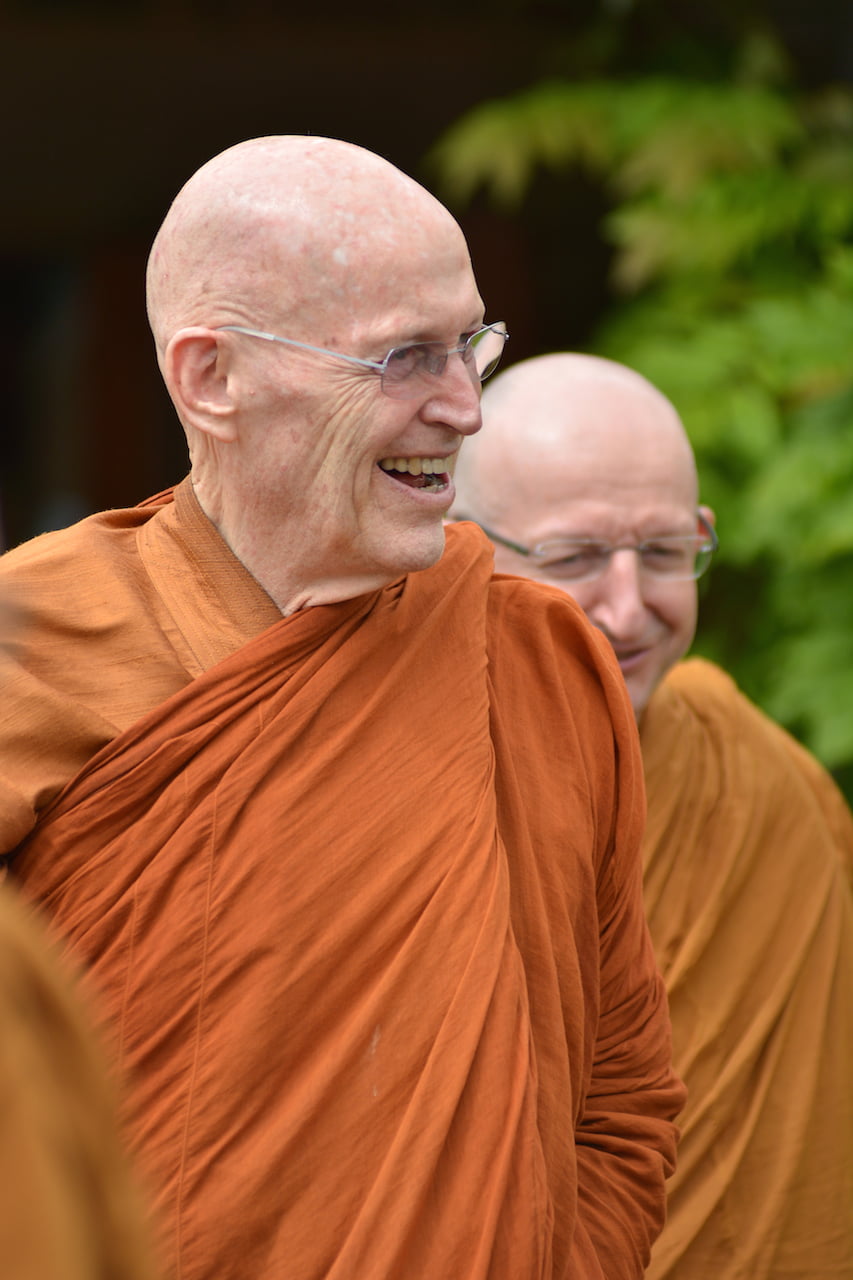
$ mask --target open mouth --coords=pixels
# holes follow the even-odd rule
[[[420,489],[427,489],[437,492],[447,488],[449,480],[446,459],[390,457],[381,459],[378,464],[391,478],[408,487]]]

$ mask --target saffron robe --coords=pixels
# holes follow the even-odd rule
[[[677,1173],[669,1186],[668,1223],[654,1250],[649,1276],[658,1280],[849,1280],[853,1273],[853,908],[850,889],[853,864],[853,820],[832,780],[806,751],[743,696],[725,673],[698,658],[676,667],[647,707],[641,728],[649,812],[644,851],[646,911],[671,1005],[675,1062],[688,1087]]]
[[[638,741],[619,672],[607,647],[565,597],[516,580],[492,580],[490,546],[473,526],[451,528],[441,562],[367,596],[282,617],[217,535],[184,483],[175,500],[97,517],[9,554],[4,584],[16,609],[13,725],[0,753],[7,790],[7,839],[22,840],[11,867],[93,971],[130,1091],[129,1130],[158,1205],[167,1267],[181,1280],[426,1278],[639,1277],[660,1224],[683,1090],[672,1071],[667,1009],[643,914],[639,849],[644,810]],[[6,743],[32,742],[25,769]],[[68,768],[77,775],[55,800]]]
[[[72,981],[49,945],[43,926],[5,885],[0,890],[0,1246],[0,1272],[5,1280],[154,1280],[153,1264],[145,1238],[141,1200],[131,1182],[118,1141],[116,1118],[106,1068]]]

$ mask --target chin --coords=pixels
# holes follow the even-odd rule
[[[632,708],[635,720],[639,726],[640,724],[650,697],[645,697],[639,700],[631,699]]]
[[[680,655],[676,655],[658,664],[655,669],[637,678],[636,683],[630,680],[626,682],[636,718],[639,722],[648,704],[667,675],[680,659]]]
[[[422,571],[431,567],[442,557],[445,547],[445,537],[443,524],[434,529],[418,531],[410,531],[401,537],[393,546],[393,556],[388,559],[393,562],[397,574]]]
[[[635,717],[639,721],[656,688],[656,683],[648,678],[636,681],[628,680],[626,684],[627,689]]]

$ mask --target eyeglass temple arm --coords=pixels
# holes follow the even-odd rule
[[[239,333],[267,341],[289,346],[340,359],[376,370],[381,373],[385,372],[386,362],[379,362],[353,356],[280,336],[272,333],[234,324],[217,326],[219,330]],[[502,338],[505,344],[509,337],[508,332],[497,327],[505,322],[500,321],[485,326],[460,346],[449,348],[447,354],[460,354],[467,350],[473,350],[470,345],[473,337],[482,336],[489,331]]]
[[[463,515],[455,516],[456,521],[468,520],[476,524],[487,537],[492,541],[525,556],[531,556],[530,549],[503,537],[495,533],[489,529],[480,522],[471,517]]]
[[[492,541],[528,558],[532,553],[531,549],[506,538],[493,532],[480,522],[471,517],[459,515],[456,520],[470,520],[478,525],[483,533]],[[718,536],[714,527],[700,511],[698,518],[710,542],[710,551],[715,552],[719,546]]]
[[[271,333],[236,325],[225,325],[219,326],[220,330],[235,332],[265,340],[282,344],[344,360],[381,371],[384,367],[381,363],[348,355],[295,340],[281,337]]]

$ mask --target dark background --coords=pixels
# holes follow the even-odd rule
[[[258,2],[36,3],[0,4],[0,109],[3,173],[0,213],[0,499],[7,546],[99,508],[133,503],[179,479],[187,467],[182,436],[159,378],[144,312],[144,267],[150,243],[173,196],[191,173],[214,154],[241,139],[268,133],[318,133],[357,141],[433,186],[423,159],[440,133],[466,109],[553,75],[655,68],[718,72],[745,21],[771,24],[789,50],[803,84],[853,79],[853,5],[846,0],[690,4],[651,0],[505,1],[472,7],[437,1],[418,7],[329,3],[313,7]],[[583,346],[608,301],[608,251],[596,235],[604,195],[576,178],[539,177],[522,214],[513,219],[476,204],[461,215],[490,319],[506,318],[512,333],[511,362],[545,349]]]

